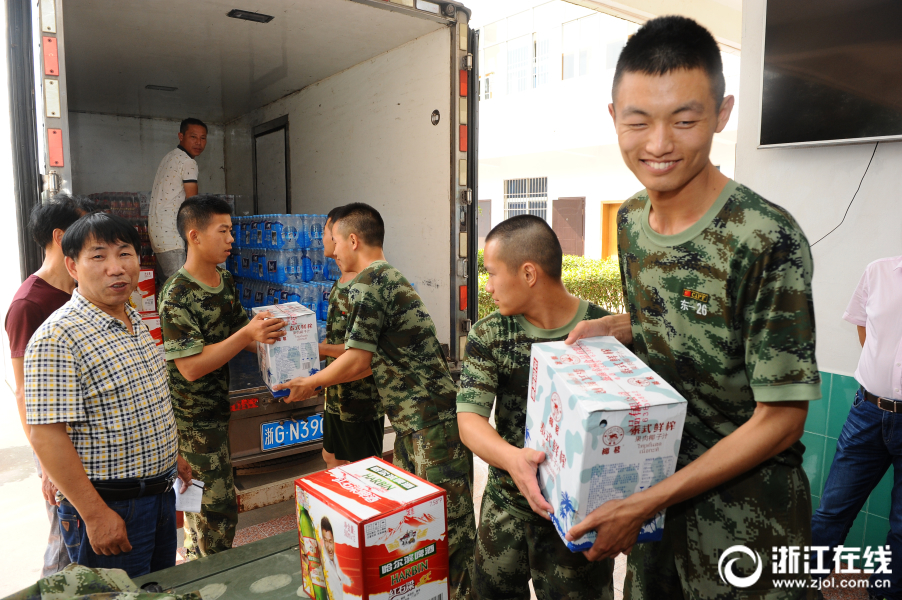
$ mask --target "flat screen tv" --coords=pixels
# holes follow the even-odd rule
[[[762,112],[760,138],[760,146],[773,146],[860,143],[902,138],[902,0],[768,0],[766,11]]]

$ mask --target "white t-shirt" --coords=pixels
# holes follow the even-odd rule
[[[343,585],[352,585],[351,579],[341,571],[337,561],[337,555],[334,560],[330,559],[328,553],[325,552],[323,564],[329,592],[329,595],[332,600],[342,600],[344,592]]]
[[[156,253],[183,249],[184,245],[177,231],[176,221],[178,210],[186,198],[184,183],[197,183],[198,169],[196,161],[181,147],[177,147],[165,156],[159,166],[154,180],[149,208],[148,231],[152,248]]]

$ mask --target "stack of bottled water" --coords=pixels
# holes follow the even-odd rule
[[[252,308],[293,301],[301,303],[317,314],[321,341],[325,339],[325,322],[328,310],[328,299],[334,280],[340,279],[340,272],[335,261],[324,256],[322,237],[326,216],[306,214],[298,215],[269,215],[236,216],[232,218],[234,242],[231,256],[227,264],[228,269],[235,277],[241,303],[250,316]]]

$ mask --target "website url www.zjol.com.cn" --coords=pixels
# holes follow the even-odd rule
[[[827,579],[831,572],[838,574],[890,574],[892,559],[889,546],[867,547],[856,547],[838,546],[831,551],[830,547],[810,546],[785,546],[772,548],[771,561],[772,587],[787,589],[826,589],[830,588],[857,589],[867,588],[869,584],[868,578],[854,579]],[[764,562],[759,554],[745,546],[736,545],[724,550],[717,565],[722,582],[737,588],[747,588],[758,583],[764,572]],[[746,557],[754,564],[751,574],[743,575],[736,572],[734,564]],[[876,577],[869,582],[872,588],[889,587],[889,579]]]

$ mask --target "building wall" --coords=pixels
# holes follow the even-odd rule
[[[149,192],[152,188],[155,175],[162,158],[178,145],[179,121],[69,112],[72,162],[73,193],[88,194],[100,192]],[[224,146],[224,131],[222,125],[208,124],[207,147],[197,159],[199,173],[198,184],[200,193],[225,193]]]
[[[814,270],[813,291],[817,333],[817,360],[823,376],[823,400],[811,403],[803,441],[806,445],[805,467],[811,481],[813,495],[819,496],[835,450],[836,442],[852,402],[857,384],[852,376],[861,351],[855,326],[842,320],[842,314],[867,264],[878,258],[902,254],[902,211],[898,198],[902,175],[897,166],[902,162],[902,143],[880,143],[864,181],[865,169],[875,145],[871,144],[774,149],[759,149],[765,0],[743,1],[743,31],[740,81],[743,95],[738,124],[736,179],[792,212],[813,245]],[[846,543],[857,546],[862,539],[870,543],[881,540],[886,533],[891,482],[885,477],[858,518]],[[821,241],[817,241],[840,224],[848,207],[844,223]],[[860,183],[861,187],[853,203],[849,205]]]
[[[639,26],[634,23],[558,0],[551,2],[534,2],[535,6],[482,26],[480,32],[479,199],[492,201],[492,226],[504,219],[504,180],[547,176],[550,223],[553,199],[561,197],[586,197],[585,256],[601,258],[603,244],[601,207],[604,202],[621,202],[643,188],[622,160],[612,119],[608,113],[614,69],[621,46]],[[722,134],[716,136],[711,159],[730,177],[735,166],[736,111]],[[534,80],[531,61],[527,71],[526,86],[519,86],[518,51],[524,39],[533,41],[530,58],[543,57],[535,69],[544,75]],[[728,94],[739,96],[739,57],[734,53],[723,53]],[[576,54],[574,77],[564,78],[567,57]],[[581,75],[580,65],[585,58],[588,69]]]

